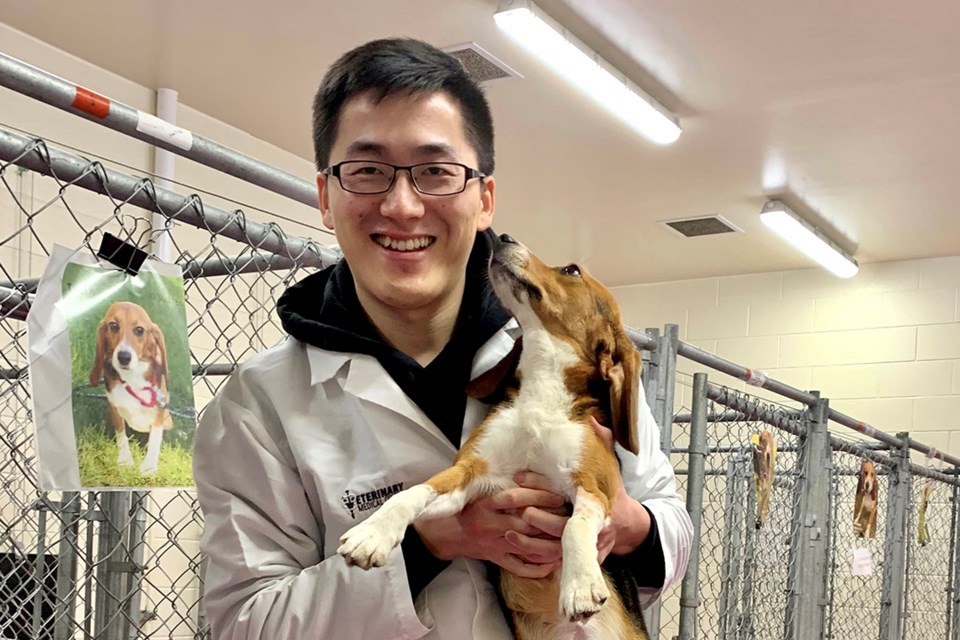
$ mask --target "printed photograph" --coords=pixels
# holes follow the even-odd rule
[[[196,422],[186,324],[183,280],[144,269],[135,277],[114,269],[70,263],[64,269],[62,284],[62,307],[66,315],[70,342],[72,402],[81,486],[86,487],[192,487],[192,451]]]

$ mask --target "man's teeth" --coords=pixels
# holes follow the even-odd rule
[[[398,251],[411,251],[425,248],[433,243],[433,239],[429,237],[425,237],[403,240],[392,239],[386,236],[376,236],[376,241],[383,247]]]

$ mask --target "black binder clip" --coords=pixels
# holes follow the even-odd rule
[[[104,232],[97,255],[129,274],[136,276],[147,256],[147,253],[109,233]]]

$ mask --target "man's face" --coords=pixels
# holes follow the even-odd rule
[[[471,179],[462,193],[448,196],[422,195],[414,189],[408,171],[399,171],[389,193],[362,196],[344,191],[335,177],[318,176],[323,223],[334,232],[353,273],[359,298],[364,305],[374,304],[397,310],[432,310],[459,305],[466,266],[476,233],[491,226],[494,208],[494,179]],[[371,160],[403,165],[431,162],[458,162],[477,169],[477,155],[466,138],[460,108],[447,94],[441,92],[421,95],[391,95],[376,103],[368,94],[361,94],[346,102],[341,112],[337,137],[331,149],[330,165],[349,160]],[[393,241],[415,241],[400,243],[402,250]]]

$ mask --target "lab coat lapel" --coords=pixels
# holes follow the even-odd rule
[[[455,453],[456,449],[439,429],[413,401],[407,396],[386,372],[375,358],[359,354],[351,359],[344,386],[344,391],[360,399],[377,405],[403,416],[432,435],[447,449]]]
[[[520,335],[520,330],[516,320],[511,318],[506,325],[489,339],[477,352],[474,358],[471,371],[471,379],[475,379],[483,373],[489,370],[509,354],[513,347],[516,339]],[[472,397],[468,397],[466,406],[462,431],[461,446],[465,443],[474,429],[486,416],[490,410],[490,406]]]

